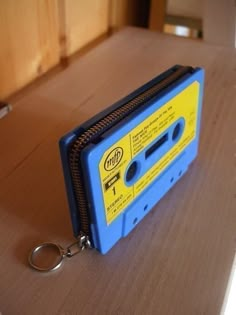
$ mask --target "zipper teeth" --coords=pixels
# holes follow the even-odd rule
[[[69,161],[74,191],[80,222],[81,231],[88,236],[90,235],[90,229],[89,222],[90,222],[88,210],[88,203],[86,198],[85,191],[83,183],[83,177],[82,170],[80,166],[80,154],[83,148],[88,144],[96,137],[100,136],[103,132],[111,127],[136,109],[146,101],[148,101],[164,88],[179,78],[183,75],[191,71],[193,69],[190,67],[181,67],[172,74],[167,78],[148,89],[140,94],[132,100],[118,108],[97,122],[87,130],[82,133],[73,143],[70,149],[69,156]]]

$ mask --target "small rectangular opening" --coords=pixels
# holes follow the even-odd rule
[[[151,155],[159,148],[168,140],[168,133],[165,134],[152,145],[145,153],[145,159],[146,159]]]

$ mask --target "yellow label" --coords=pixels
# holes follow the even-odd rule
[[[109,224],[146,188],[183,150],[195,137],[197,125],[198,98],[199,92],[199,83],[195,81],[172,99],[157,110],[108,149],[104,154],[99,164],[99,169],[103,194],[103,198],[107,224]],[[183,118],[185,122],[184,129],[180,138],[170,149],[167,153],[163,156],[151,167],[132,185],[127,185],[125,178],[128,166],[130,165],[130,162],[152,142],[180,118]]]

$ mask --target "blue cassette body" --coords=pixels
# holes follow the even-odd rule
[[[104,254],[121,238],[127,235],[158,202],[187,170],[189,165],[197,155],[200,129],[200,123],[204,76],[204,70],[200,68],[174,66],[135,91],[131,94],[67,134],[60,141],[60,148],[74,235],[77,237],[82,233],[88,236],[94,247]]]

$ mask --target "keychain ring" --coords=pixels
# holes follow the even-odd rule
[[[33,248],[29,255],[28,259],[30,266],[34,269],[38,271],[44,272],[53,271],[57,269],[61,266],[63,259],[65,255],[64,250],[58,245],[54,243],[46,242],[48,243],[43,243]],[[38,265],[35,261],[36,254],[38,254],[42,252],[45,248],[55,250],[58,257],[58,258],[55,262],[47,267],[45,267]]]

